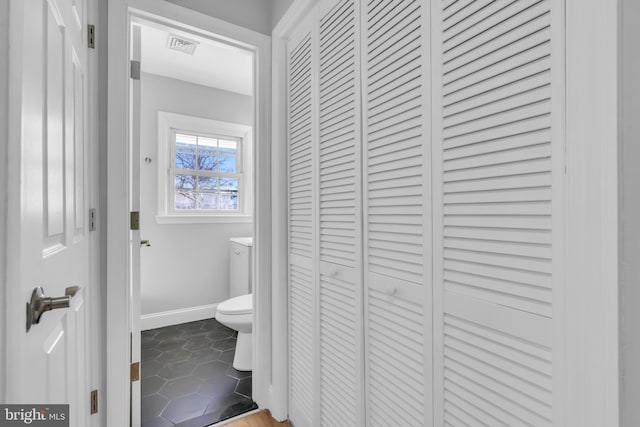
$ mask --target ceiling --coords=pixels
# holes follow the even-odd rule
[[[253,58],[251,53],[229,45],[195,36],[176,32],[171,32],[182,39],[186,38],[197,43],[195,51],[192,55],[181,51],[172,50],[167,47],[170,34],[169,30],[153,26],[144,25],[142,29],[141,52],[141,70],[145,72],[246,95],[252,96],[253,88],[252,65]]]

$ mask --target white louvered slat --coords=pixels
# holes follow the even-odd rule
[[[520,54],[539,45],[547,43],[549,39],[549,13],[548,4],[540,4],[530,10],[530,15],[524,14],[518,15],[518,19],[512,19],[502,22],[498,25],[447,51],[443,55],[445,79],[446,84],[462,75],[469,75],[513,56]],[[452,77],[451,73],[455,70],[459,70]]]
[[[360,247],[360,186],[356,178],[360,172],[360,111],[359,84],[356,77],[359,73],[359,56],[356,42],[359,14],[354,0],[338,0],[322,5],[319,24],[319,55],[318,114],[319,132],[318,167],[320,288],[319,293],[320,320],[319,335],[320,361],[320,424],[330,426],[362,426],[362,370],[360,361],[362,349],[362,285],[359,272],[361,262]]]
[[[308,35],[290,52],[289,67],[289,134],[289,246],[291,253],[311,257],[313,252],[312,244],[313,232],[312,139],[311,58],[311,39]]]
[[[552,136],[553,111],[551,2],[547,0],[461,1],[442,4],[438,12],[441,32],[436,80],[440,85],[441,101],[438,120],[440,189],[439,252],[441,257],[442,335],[439,418],[444,425],[529,426],[551,426],[553,417],[552,321],[553,309],[553,228],[552,171],[556,165],[551,158],[556,142]]]
[[[372,290],[369,294],[369,301],[367,319],[369,327],[368,333],[369,393],[369,426],[387,426],[389,419],[396,420],[393,425],[422,425],[427,416],[424,406],[424,375],[427,368],[424,364],[423,307],[414,303],[398,299],[391,303],[386,295]]]
[[[359,226],[357,211],[359,205],[357,201],[359,190],[356,183],[359,161],[357,149],[359,142],[359,103],[356,76],[356,48],[355,44],[357,15],[354,0],[347,0],[336,3],[320,20],[319,127],[319,170],[320,260],[354,268],[356,267],[357,254],[356,230]]]
[[[444,12],[442,17],[447,26],[454,25],[464,19],[470,14],[476,11],[487,3],[485,2],[480,2],[472,0],[460,0],[443,7]]]
[[[312,324],[311,313],[313,313],[313,280],[312,271],[292,264],[289,271],[290,283],[289,308],[290,320],[290,334],[289,338],[290,360],[290,373],[289,394],[291,404],[310,420],[312,416],[314,403],[310,373],[313,369],[312,351],[313,347],[312,336]]]
[[[314,310],[314,285],[315,281],[313,264],[314,214],[313,181],[312,133],[313,120],[312,93],[312,37],[308,34],[303,36],[297,44],[289,47],[288,68],[288,109],[289,113],[288,152],[289,249],[289,401],[293,418],[302,424],[311,424],[314,417],[315,400],[314,395],[314,380],[311,374],[314,370],[314,344],[313,340]]]
[[[443,30],[443,47],[445,51],[474,38],[492,28],[498,24],[520,13],[535,4],[540,2],[540,0],[496,0],[498,1],[485,2],[485,7],[479,10],[464,21],[464,25]]]
[[[322,425],[357,425],[357,412],[359,395],[357,340],[361,339],[357,326],[359,321],[356,317],[357,313],[354,309],[354,302],[356,298],[355,284],[322,275],[320,279],[321,293],[320,297],[321,317],[320,347],[321,351],[321,413]]]
[[[428,182],[430,158],[425,154],[429,152],[428,103],[426,84],[429,75],[428,58],[428,30],[425,3],[417,0],[370,1],[364,8],[366,14],[363,20],[363,83],[365,116],[363,162],[365,231],[365,321],[367,381],[367,426],[388,426],[392,425],[423,426],[431,424],[430,402],[430,338],[427,334],[430,306],[425,295],[431,290],[426,237],[428,231],[430,206]]]
[[[424,236],[424,203],[425,191],[423,178],[425,171],[424,145],[427,137],[424,122],[423,78],[428,71],[424,69],[424,55],[421,23],[422,7],[420,1],[390,1],[381,6],[376,3],[369,4],[366,19],[366,119],[366,134],[365,177],[367,186],[366,201],[367,238],[368,252],[367,263],[370,271],[422,284],[424,277],[424,245],[422,239],[411,238],[417,236]],[[406,244],[407,239],[413,239],[413,244]]]
[[[449,328],[445,320],[445,378],[455,384],[451,391],[459,396],[469,404],[473,404],[490,413],[507,425],[550,425],[551,415],[551,372],[550,353],[544,362],[536,360],[528,353],[498,346],[492,343],[492,334],[500,334],[491,330],[482,331],[484,336],[470,335],[476,342],[472,344],[449,335]],[[521,341],[518,337],[502,336],[504,342]],[[533,366],[524,364],[532,360],[536,362]],[[464,333],[457,330],[450,333],[460,335]],[[486,351],[487,347],[492,348],[496,353]],[[539,371],[533,367],[540,365]]]

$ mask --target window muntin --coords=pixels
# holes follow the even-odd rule
[[[193,132],[173,130],[172,135],[173,141],[171,179],[173,208],[173,212],[205,212],[236,213],[242,210],[241,201],[242,183],[242,138],[217,135],[204,135]]]
[[[167,112],[158,111],[158,149],[157,176],[158,206],[156,221],[160,224],[215,223],[243,223],[252,221],[253,197],[253,173],[252,169],[253,153],[252,126]],[[178,200],[185,203],[181,209],[176,209],[176,175],[185,175],[179,185],[179,190],[188,194],[190,201]],[[184,153],[193,155],[176,162],[176,134],[184,135],[179,142],[185,142]],[[230,200],[227,210],[218,209]],[[230,209],[236,207],[233,193],[237,193],[237,209]],[[198,149],[201,157],[199,164],[197,159]],[[199,205],[201,209],[194,209]]]

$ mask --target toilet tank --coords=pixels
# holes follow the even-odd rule
[[[230,279],[229,286],[230,298],[247,294],[252,292],[252,237],[246,238],[230,238]]]

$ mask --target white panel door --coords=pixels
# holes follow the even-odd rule
[[[86,3],[82,0],[16,0],[11,2],[10,110],[8,240],[7,299],[4,303],[7,316],[7,403],[70,404],[71,426],[91,426],[89,411],[89,327],[99,314],[89,312],[88,307],[93,290],[90,281],[90,238],[87,217],[88,183],[92,183],[93,174],[88,170],[87,89]],[[39,323],[26,332],[25,305],[36,286],[42,286],[48,297],[61,297],[68,286],[79,286],[80,290],[71,298],[70,307],[43,313]]]
[[[427,426],[432,424],[432,362],[431,331],[432,304],[431,259],[431,170],[429,65],[429,8],[422,0],[365,1],[362,24],[364,104],[364,172],[365,228],[364,232],[365,268],[365,360],[366,364],[367,426]]]
[[[314,151],[317,140],[314,135],[317,127],[314,117],[316,109],[314,104],[313,87],[315,83],[313,54],[317,40],[311,30],[313,14],[299,25],[296,35],[291,38],[287,46],[288,134],[288,216],[289,280],[289,408],[291,421],[300,426],[315,426],[317,417],[318,352],[317,333],[317,318],[316,240],[316,216]]]
[[[554,270],[559,262],[554,246],[559,242],[559,232],[554,226],[562,201],[554,199],[563,165],[560,155],[564,142],[554,126],[562,121],[562,113],[553,99],[565,91],[553,68],[563,44],[554,37],[553,17],[562,2],[524,0],[515,2],[455,1],[436,2],[433,9],[434,39],[434,113],[435,241],[435,277],[438,313],[436,320],[436,421],[439,426],[549,426],[554,423],[553,402],[556,361],[562,359],[559,349],[554,348],[554,305],[561,281]]]

